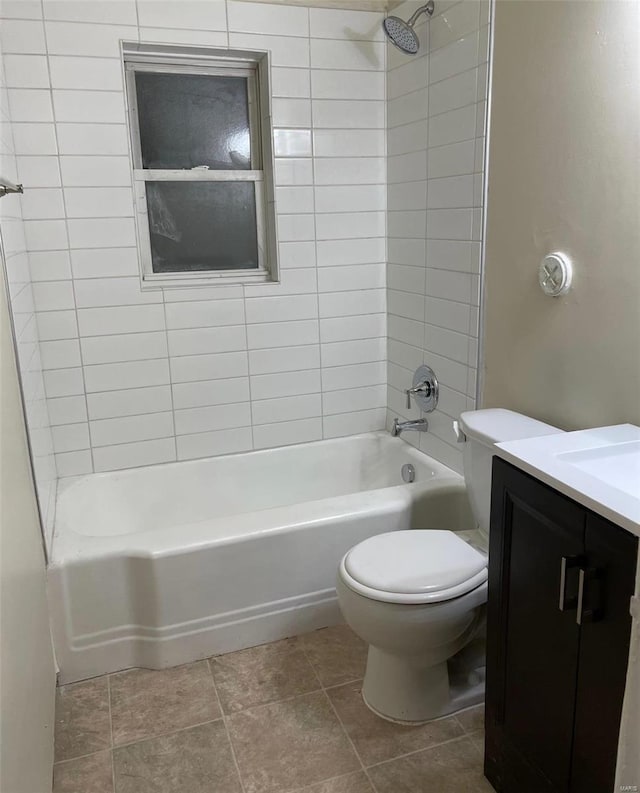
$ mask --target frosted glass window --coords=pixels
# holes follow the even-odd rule
[[[255,191],[254,182],[174,182],[147,182],[147,204],[153,272],[158,273],[191,271],[253,269],[258,267],[258,248]]]
[[[230,76],[138,72],[135,77],[142,166],[148,169],[189,169],[204,166],[214,169],[238,170],[251,168],[251,142],[247,77]]]

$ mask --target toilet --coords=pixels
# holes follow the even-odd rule
[[[402,530],[372,536],[350,549],[340,563],[337,580],[338,601],[347,624],[370,646],[362,692],[366,705],[382,718],[402,723],[422,723],[480,703],[484,697],[484,620],[487,597],[487,555],[491,491],[491,469],[494,443],[558,433],[559,429],[503,408],[464,412],[455,428],[462,443],[465,480],[475,524],[460,534],[443,528]]]

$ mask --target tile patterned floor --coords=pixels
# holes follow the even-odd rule
[[[366,661],[366,646],[344,625],[162,671],[134,669],[59,688],[57,697],[54,793],[345,793],[491,793],[492,788],[482,775],[482,707],[419,727],[401,727],[378,718],[361,702],[360,687]]]

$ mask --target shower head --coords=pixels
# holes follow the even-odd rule
[[[390,16],[385,18],[382,23],[383,29],[390,41],[399,49],[406,54],[414,55],[418,52],[420,43],[417,35],[413,29],[416,21],[423,13],[430,17],[434,11],[434,0],[429,0],[426,4],[417,9],[407,22],[396,16]]]

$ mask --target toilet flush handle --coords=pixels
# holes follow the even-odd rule
[[[465,434],[462,430],[458,421],[454,419],[453,424],[453,428],[457,443],[464,443],[467,439]]]

